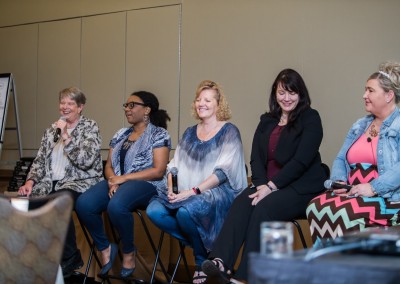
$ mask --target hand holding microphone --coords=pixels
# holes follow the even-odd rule
[[[179,193],[178,186],[178,169],[175,167],[173,167],[170,172],[171,172],[172,182],[172,191],[174,194],[178,194]]]
[[[327,189],[346,189],[346,192],[350,191],[352,188],[352,186],[350,185],[340,183],[332,181],[333,180],[326,180],[324,183],[324,187]]]
[[[53,141],[56,143],[59,139],[61,135],[62,129],[66,128],[67,123],[66,122],[66,118],[63,116],[61,116],[59,120],[55,122],[56,130],[55,128],[54,139]]]

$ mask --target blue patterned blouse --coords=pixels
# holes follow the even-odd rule
[[[138,172],[153,167],[153,149],[161,147],[167,147],[171,150],[171,140],[169,134],[166,129],[154,125],[149,123],[144,132],[135,143],[132,144],[125,154],[124,169],[124,173],[129,173]],[[133,127],[128,128],[122,128],[114,135],[110,142],[110,146],[113,150],[111,160],[115,175],[121,175],[120,158],[120,154],[121,148],[129,135],[133,132]],[[167,186],[166,178],[165,176],[160,180],[155,180],[147,181],[156,187],[158,192],[164,191]]]

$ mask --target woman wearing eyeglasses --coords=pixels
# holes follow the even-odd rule
[[[135,260],[136,250],[133,240],[134,219],[131,212],[137,208],[146,207],[150,199],[160,191],[166,189],[166,179],[164,175],[168,161],[171,144],[171,140],[167,130],[167,122],[170,118],[165,110],[159,109],[159,102],[154,94],[143,91],[139,91],[132,94],[123,105],[126,118],[132,127],[120,129],[111,140],[109,153],[105,167],[105,175],[106,179],[93,186],[77,199],[76,210],[78,215],[90,233],[97,248],[101,253],[103,267],[98,275],[102,278],[106,276],[111,268],[117,254],[117,245],[109,242],[104,229],[102,217],[102,212],[106,210],[113,225],[116,229],[121,239],[123,256],[122,267],[120,277],[128,277],[135,271]]]

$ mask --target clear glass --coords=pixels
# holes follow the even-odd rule
[[[292,255],[293,249],[293,224],[290,222],[271,221],[269,222],[262,222],[260,229],[260,253],[267,255],[271,257],[278,258],[284,257]]]

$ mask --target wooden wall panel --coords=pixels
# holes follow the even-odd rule
[[[118,112],[117,103],[111,100],[109,91],[103,93],[100,88],[116,88],[112,95],[120,101],[119,93],[123,90],[123,101],[133,90],[144,89],[152,91],[160,97],[161,105],[168,110],[172,118],[169,128],[173,138],[174,147],[183,131],[195,122],[189,113],[196,85],[203,79],[212,79],[222,84],[233,111],[232,121],[241,131],[247,162],[250,155],[252,138],[261,113],[266,112],[271,84],[279,70],[287,67],[294,68],[302,74],[309,89],[314,107],[320,112],[324,128],[324,138],[321,148],[322,158],[330,167],[350,126],[359,117],[366,114],[363,106],[362,95],[366,78],[378,68],[378,64],[385,60],[400,61],[400,38],[398,34],[400,2],[391,0],[376,1],[372,0],[337,1],[297,0],[280,1],[272,0],[233,1],[229,0],[142,0],[120,1],[116,5],[104,0],[100,1],[86,0],[61,4],[63,8],[56,8],[51,0],[40,0],[40,5],[27,0],[15,1],[0,1],[0,70],[12,71],[16,76],[21,112],[23,146],[36,148],[43,131],[58,115],[55,97],[48,101],[49,97],[71,82],[87,90],[89,98],[86,114],[100,120],[105,142],[114,130],[125,121],[123,115],[104,119],[104,106],[100,103],[98,114],[90,96],[98,96],[110,106],[110,113]],[[120,45],[107,44],[121,36],[120,22],[114,22],[120,13],[126,13],[126,60],[120,65]],[[103,78],[101,60],[106,61],[110,68],[109,80]],[[100,42],[106,45],[108,50],[98,50]],[[121,80],[119,68],[126,68]],[[104,51],[107,56],[95,63]],[[95,19],[104,16],[105,24]],[[44,80],[51,91],[43,89]],[[95,21],[100,25],[97,31],[94,25]]]
[[[179,40],[180,6],[172,6],[130,11],[128,12],[127,25],[126,93],[127,96],[134,91],[142,90],[146,90],[154,93],[159,99],[161,108],[167,110],[171,118],[168,128],[170,134],[173,141],[173,146],[175,149],[178,139],[179,111],[180,110],[179,99],[180,92],[179,87],[180,72],[179,65]]]
[[[36,146],[38,147],[44,130],[48,127],[60,117],[59,110],[59,102],[58,95],[61,90],[67,87],[74,86],[80,87],[80,82],[81,74],[80,70],[81,56],[81,19],[72,19],[70,20],[58,21],[39,24],[38,70],[37,73],[38,77],[37,100],[37,135]]]
[[[126,12],[110,14],[83,18],[82,23],[82,88],[87,98],[87,103],[83,114],[88,117],[96,120],[99,125],[102,138],[102,147],[105,159],[109,146],[109,142],[116,130],[124,126],[125,117],[122,108],[124,102],[125,92],[125,73],[126,39]]]
[[[27,25],[5,28],[0,28],[0,36],[2,44],[0,44],[0,73],[12,73],[14,77],[16,88],[18,108],[19,108],[20,130],[23,148],[28,149],[33,149],[36,145],[36,106],[37,84],[37,57],[38,35],[38,24]],[[18,148],[16,131],[5,131],[3,150],[1,154],[3,160],[14,160],[18,155]],[[6,124],[7,128],[16,126],[13,104],[10,104]]]

